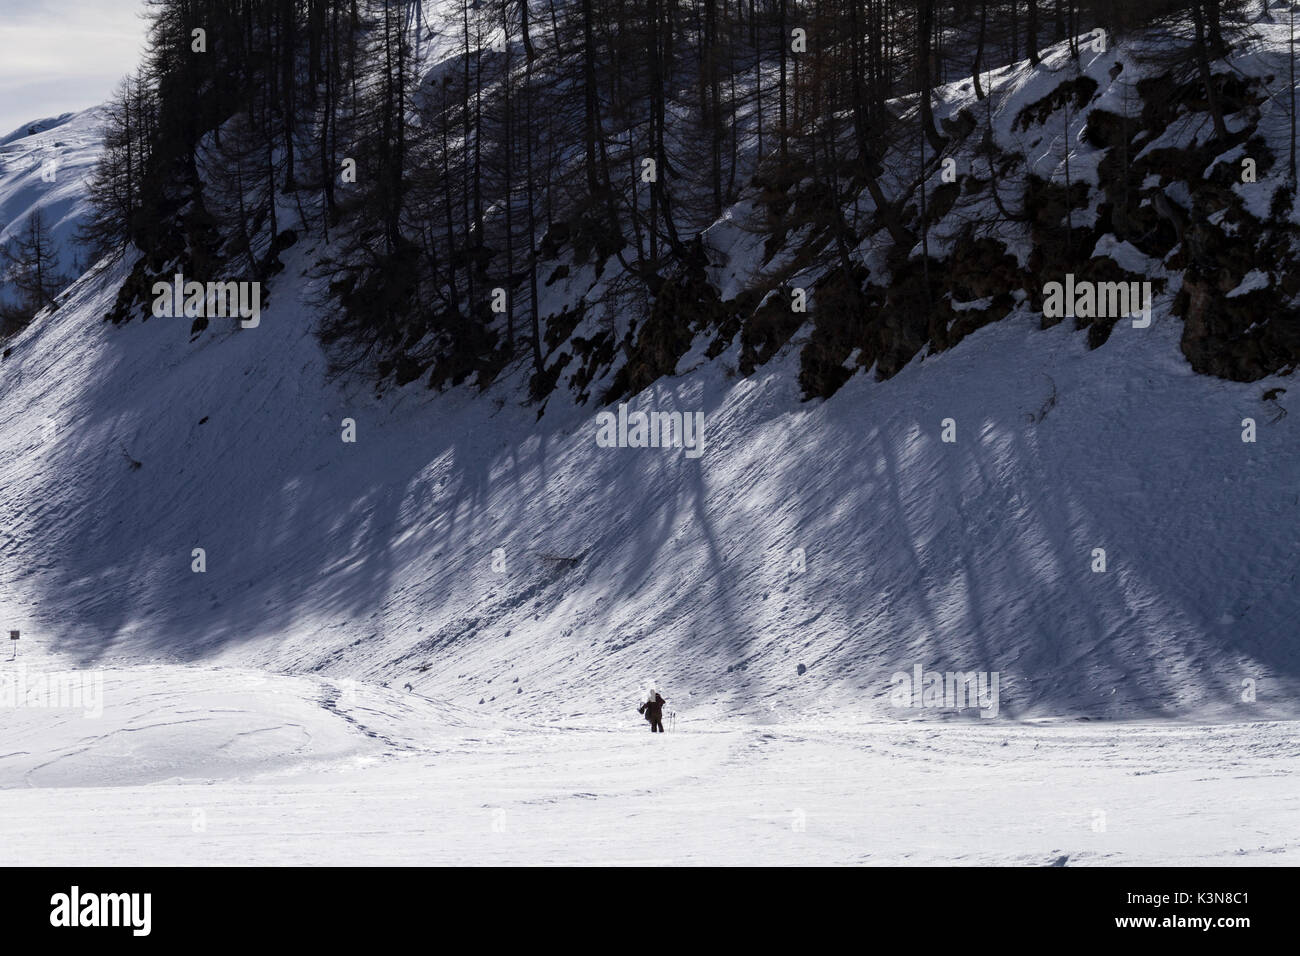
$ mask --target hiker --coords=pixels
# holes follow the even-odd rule
[[[662,721],[662,711],[665,701],[652,687],[648,695],[648,699],[638,707],[638,711],[644,715],[646,720],[650,723],[652,732],[664,732]]]

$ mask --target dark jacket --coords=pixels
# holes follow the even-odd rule
[[[665,701],[660,695],[656,693],[654,700],[642,703],[638,709],[640,712],[644,713],[646,720],[655,723],[662,722],[662,711]]]

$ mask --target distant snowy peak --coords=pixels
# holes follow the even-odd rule
[[[22,139],[45,132],[63,125],[80,114],[73,112],[67,112],[55,117],[49,117],[31,121],[21,125],[0,139],[0,146],[4,146]]]

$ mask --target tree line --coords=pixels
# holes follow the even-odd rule
[[[490,379],[517,359],[530,363],[535,396],[548,388],[548,335],[542,265],[563,244],[576,258],[615,265],[623,310],[646,313],[669,281],[702,267],[702,232],[755,183],[779,201],[799,181],[819,184],[823,198],[809,214],[824,233],[827,255],[843,264],[868,225],[846,219],[845,204],[860,191],[869,197],[875,226],[908,249],[919,240],[904,211],[917,189],[884,182],[881,160],[901,137],[916,138],[924,160],[941,158],[948,138],[931,102],[935,86],[968,76],[982,100],[986,73],[1024,58],[1036,64],[1046,45],[1067,40],[1074,56],[1085,33],[1102,28],[1115,37],[1153,23],[1195,22],[1193,62],[1226,52],[1225,23],[1242,14],[1233,0],[812,0],[453,0],[435,5],[399,0],[150,0],[149,54],[140,70],[122,83],[110,104],[103,156],[93,178],[86,238],[101,254],[133,245],[145,254],[119,299],[119,318],[141,300],[149,277],[182,262],[193,273],[225,271],[264,281],[278,271],[285,248],[305,238],[327,243],[317,271],[327,285],[321,332],[341,367],[365,368],[403,383],[427,374],[429,384]],[[895,113],[900,97],[915,97],[920,128],[903,128]]]

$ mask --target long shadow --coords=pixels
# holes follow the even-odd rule
[[[431,546],[417,502],[430,497],[428,465],[441,458],[449,464],[442,479],[456,488],[443,533],[454,540],[460,516],[475,516],[487,501],[490,452],[473,434],[435,433],[424,447],[395,433],[379,411],[322,385],[322,363],[308,358],[316,349],[309,322],[287,328],[298,313],[263,313],[269,336],[260,340],[254,331],[216,331],[189,344],[184,326],[163,318],[105,331],[72,407],[60,411],[65,420],[44,475],[24,489],[15,519],[44,539],[35,544],[47,567],[16,575],[33,586],[40,600],[34,612],[40,629],[55,636],[60,647],[89,662],[118,648],[184,658],[213,653],[235,643],[270,638],[291,628],[304,607],[333,616],[363,618],[382,604],[395,573]],[[356,417],[360,440],[348,445],[339,437],[342,417]],[[203,549],[206,568],[196,572],[194,549]]]

